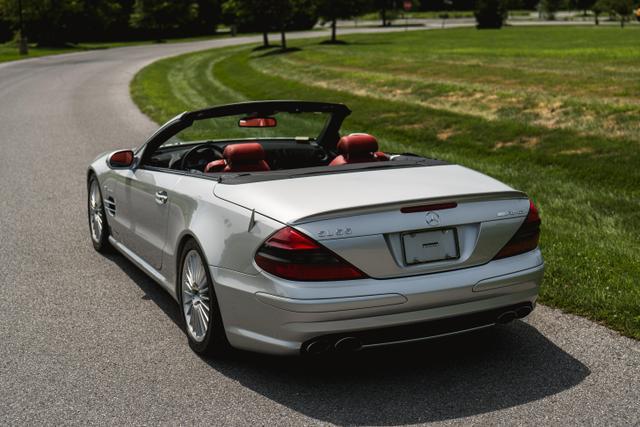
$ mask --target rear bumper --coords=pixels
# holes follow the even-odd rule
[[[211,266],[211,271],[228,339],[234,347],[254,351],[276,354],[299,354],[306,344],[317,338],[359,335],[366,337],[368,343],[377,345],[433,336],[440,336],[491,325],[503,308],[526,305],[534,306],[543,274],[544,267],[540,251],[536,251],[469,269],[426,275],[383,280],[369,279],[329,283],[289,282],[264,274],[253,276]]]

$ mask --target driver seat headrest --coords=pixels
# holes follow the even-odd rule
[[[227,145],[224,150],[223,155],[224,159],[211,162],[205,167],[205,172],[242,172],[265,171],[269,171],[270,167],[265,160],[266,154],[261,144],[255,142],[251,143],[240,143]]]
[[[366,155],[378,151],[378,143],[376,138],[371,135],[363,133],[355,133],[341,137],[337,145],[337,148],[340,153],[348,157],[352,155],[356,156],[361,155]]]
[[[378,143],[376,138],[372,135],[361,133],[353,133],[342,137],[337,144],[339,155],[331,161],[330,166],[337,166],[346,164],[383,161],[389,160],[389,156],[384,153],[378,151]]]

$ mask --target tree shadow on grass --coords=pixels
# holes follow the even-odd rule
[[[268,51],[258,56],[261,57],[265,57],[277,55],[282,55],[297,52],[302,50],[301,48],[297,47],[288,47],[290,48],[283,49],[279,48],[271,50]]]
[[[360,45],[363,46],[388,45],[394,44],[394,43],[387,41],[381,41],[383,40],[377,41],[370,41],[358,40],[354,40],[347,43],[345,43],[349,46],[356,46]]]
[[[318,43],[321,45],[346,45],[350,44],[349,42],[342,40],[325,40]]]
[[[238,351],[225,359],[204,359],[209,367],[262,395],[295,411],[323,422],[357,425],[392,425],[449,420],[487,413],[528,403],[562,392],[582,382],[591,373],[587,367],[558,347],[527,323],[516,321],[510,324],[475,332],[413,344],[359,352],[354,354],[318,359],[274,357]],[[145,293],[144,298],[154,301],[179,328],[183,330],[178,307],[172,298],[133,264],[120,255],[108,255]]]
[[[279,45],[275,45],[271,44],[267,46],[263,45],[261,45],[257,46],[252,49],[253,52],[269,50],[281,47]]]

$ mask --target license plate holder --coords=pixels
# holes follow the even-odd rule
[[[428,263],[459,259],[459,250],[457,232],[456,228],[442,228],[442,229],[411,232],[403,233],[402,238],[405,263],[409,265]]]

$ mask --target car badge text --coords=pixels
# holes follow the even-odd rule
[[[339,229],[331,230],[320,230],[317,234],[317,236],[321,238],[326,237],[340,237],[350,235],[352,234],[352,229],[350,228],[337,228]]]
[[[505,211],[499,212],[497,213],[497,217],[513,216],[518,215],[524,215],[528,212],[524,210],[507,210],[509,211]]]

